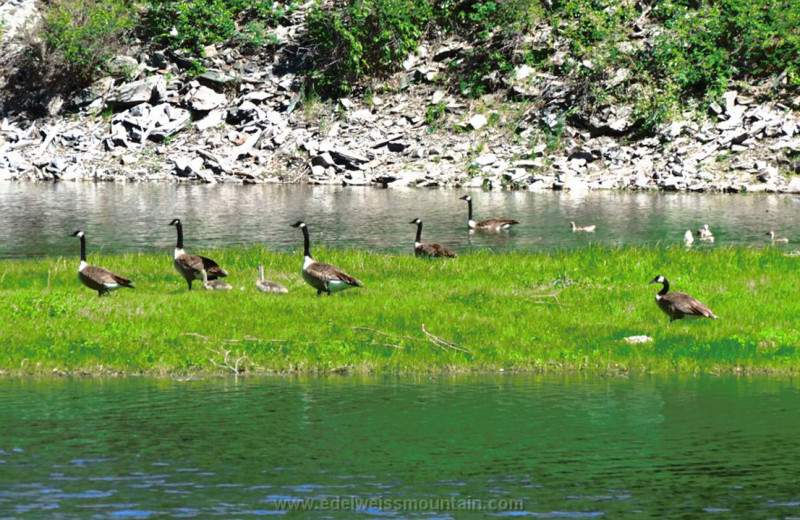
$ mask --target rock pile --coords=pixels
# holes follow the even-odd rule
[[[50,117],[33,120],[18,112],[0,120],[0,179],[285,183],[399,186],[500,186],[532,190],[650,189],[728,192],[800,192],[800,154],[800,96],[790,102],[761,101],[744,89],[725,93],[723,106],[712,105],[710,115],[688,113],[645,137],[635,136],[632,106],[609,106],[586,117],[568,116],[576,87],[569,80],[519,66],[503,91],[470,101],[445,90],[437,80],[464,51],[464,42],[447,42],[436,48],[421,48],[404,62],[404,70],[361,97],[324,102],[303,100],[298,79],[282,65],[281,51],[266,58],[241,56],[235,49],[207,47],[207,71],[199,77],[180,72],[181,56],[142,51],[136,57],[118,57],[121,74],[104,78],[68,99],[55,98],[48,106]],[[295,26],[279,28],[277,35],[285,42],[292,42],[302,28],[302,19]],[[628,72],[620,68],[608,81],[610,87],[626,80]]]

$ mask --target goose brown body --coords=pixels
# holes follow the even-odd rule
[[[513,225],[520,224],[517,220],[506,218],[493,218],[475,222],[473,219],[472,196],[466,195],[459,198],[461,200],[465,200],[468,204],[468,228],[472,230],[497,232],[510,230]]]
[[[363,285],[360,281],[333,265],[326,263],[314,261],[310,253],[310,240],[307,226],[303,221],[298,221],[291,227],[301,228],[304,236],[304,261],[302,269],[302,275],[305,282],[309,285],[317,290],[317,295],[320,296],[323,292],[329,295],[333,292],[336,292],[354,287],[362,287]]]
[[[81,244],[81,260],[78,272],[78,277],[82,284],[89,288],[98,292],[98,296],[107,295],[112,291],[124,287],[134,289],[135,287],[132,281],[116,274],[109,270],[101,267],[88,264],[86,260],[86,253],[85,236],[84,232],[77,230],[71,236],[80,238]]]
[[[414,245],[415,256],[420,257],[439,258],[437,257],[456,258],[458,253],[440,244],[432,242],[421,242],[422,223],[421,219],[417,218],[408,223],[417,225],[417,230]]]
[[[687,318],[704,318],[718,319],[718,316],[713,313],[711,309],[693,297],[687,294],[679,292],[675,292],[669,293],[669,281],[664,277],[660,275],[653,279],[650,283],[662,283],[662,290],[656,294],[655,299],[657,305],[666,315],[670,317],[670,322],[678,319]]]
[[[209,281],[219,278],[227,277],[228,273],[223,269],[213,260],[203,256],[186,253],[183,248],[183,238],[182,225],[180,219],[174,219],[169,225],[176,225],[177,233],[177,243],[174,252],[174,257],[173,264],[175,268],[186,281],[190,291],[192,287],[193,280],[203,280],[204,284]]]

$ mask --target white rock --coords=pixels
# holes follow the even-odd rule
[[[655,339],[646,335],[637,335],[635,336],[631,336],[624,338],[624,342],[631,344],[638,344],[651,342]]]
[[[469,119],[469,124],[474,130],[478,130],[488,124],[486,117],[481,114],[476,114]]]
[[[221,109],[211,110],[208,115],[194,124],[194,127],[200,131],[204,131],[217,126],[223,122],[225,111]]]
[[[800,177],[793,177],[790,181],[785,190],[789,193],[800,193]]]
[[[516,80],[523,80],[531,76],[535,71],[535,69],[527,65],[521,65],[516,68],[514,72],[514,76]]]
[[[209,111],[224,105],[227,101],[226,96],[215,91],[205,86],[202,86],[194,92],[188,100],[189,105],[193,110],[200,111]]]
[[[482,166],[487,166],[492,164],[497,161],[497,156],[492,153],[488,153],[479,156],[473,161],[475,165]]]

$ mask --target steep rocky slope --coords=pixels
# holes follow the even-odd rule
[[[245,57],[235,47],[207,47],[204,74],[187,73],[181,56],[140,44],[115,60],[114,73],[81,91],[65,95],[54,89],[20,94],[11,82],[15,58],[21,51],[19,36],[36,13],[31,0],[5,1],[0,11],[6,22],[0,60],[5,72],[0,88],[5,93],[0,124],[0,179],[290,183],[402,186],[504,186],[528,190],[649,189],[740,192],[800,192],[800,128],[800,94],[739,83],[703,113],[687,110],[651,131],[641,132],[629,105],[610,103],[585,106],[580,75],[555,75],[519,65],[497,91],[477,99],[463,98],[441,78],[462,59],[471,42],[450,40],[425,41],[394,76],[370,83],[358,96],[326,101],[304,99],[292,63],[305,22],[302,9],[292,16],[292,23],[274,31],[281,44],[275,50]],[[529,36],[551,46],[550,60],[570,60],[569,53],[549,36],[544,24]],[[620,68],[610,72],[600,88],[624,88],[630,71]],[[575,65],[592,68],[591,61]]]

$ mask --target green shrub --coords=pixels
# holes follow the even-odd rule
[[[656,13],[666,30],[656,43],[654,57],[656,66],[662,70],[665,77],[675,81],[688,93],[714,96],[723,92],[732,78],[745,80],[779,74],[785,71],[794,79],[800,71],[800,3],[780,0],[727,0],[719,1],[703,0],[692,6],[681,2],[664,2],[657,7]]]
[[[233,14],[224,0],[150,0],[150,8],[147,15],[147,22],[148,30],[154,35],[166,43],[169,47],[183,49],[196,54],[202,54],[202,48],[207,45],[226,41],[233,37],[235,30]]]
[[[299,0],[289,0],[285,2],[269,2],[258,0],[148,0],[149,4],[145,23],[147,32],[164,43],[170,48],[181,49],[198,56],[203,55],[203,47],[211,44],[232,42],[242,44],[246,50],[254,50],[263,45],[275,44],[275,38],[268,33],[268,28],[276,26],[297,8]],[[241,30],[237,30],[237,25],[242,26]]]
[[[133,11],[129,4],[122,0],[53,0],[47,6],[40,28],[40,35],[42,43],[41,54],[37,57],[39,66],[46,77],[57,76],[66,80],[69,85],[78,86],[90,83],[101,73],[105,62],[116,54],[124,45],[128,31],[134,24]]]
[[[327,9],[318,4],[310,11],[308,18],[308,39],[312,52],[308,70],[309,88],[323,95],[335,95],[349,92],[360,78],[367,74],[379,76],[394,71],[410,52],[414,51],[432,15],[430,4],[424,1],[404,0],[349,0],[349,4],[342,9]]]
[[[463,94],[477,97],[501,85],[503,77],[509,74],[518,62],[526,60],[531,51],[522,48],[522,40],[536,22],[543,17],[540,0],[468,0],[451,6],[448,2],[440,2],[435,7],[438,20],[443,29],[475,42],[470,50],[466,52],[465,60],[457,67],[457,73],[459,88]]]

